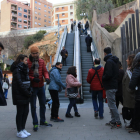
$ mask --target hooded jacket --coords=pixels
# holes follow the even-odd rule
[[[96,91],[103,90],[103,88],[101,87],[103,72],[104,72],[104,68],[99,65],[100,66],[94,67],[93,66],[90,70],[89,68],[87,79],[87,81],[90,85],[90,89]],[[95,73],[95,68],[97,70],[99,77],[98,79],[97,73],[95,76],[94,76],[94,75]],[[94,79],[93,80],[91,79],[93,78]],[[100,81],[99,80],[100,77]],[[99,82],[101,81],[101,83]]]
[[[29,103],[30,97],[31,93],[30,95],[30,90],[27,89],[23,83],[23,82],[28,81],[29,81],[28,72],[27,73],[28,67],[29,66],[27,66],[23,63],[22,62],[17,65],[15,65],[15,63],[12,64],[10,69],[13,75],[12,84],[12,95],[13,103],[14,105],[25,104]]]
[[[119,68],[118,64],[119,60],[118,57],[114,56],[111,55],[113,54],[107,54],[109,55],[105,56],[104,60],[106,63],[104,69],[103,77],[102,79],[104,88],[107,90],[114,89],[118,89],[118,84]]]
[[[53,67],[50,71],[50,81],[49,88],[47,89],[52,90],[61,91],[61,90],[66,88],[66,87],[62,82],[61,78],[60,71],[57,67]]]
[[[38,60],[39,66],[39,77],[40,81],[41,82],[37,83],[33,81],[34,77],[34,72],[31,68],[32,64],[32,57],[30,54],[30,56],[27,61],[28,61],[29,75],[29,79],[30,77],[32,87],[43,87],[44,86],[44,82],[43,77],[46,79],[49,79],[49,75],[45,65],[44,60],[40,59]]]

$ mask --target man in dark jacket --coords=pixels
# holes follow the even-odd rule
[[[87,45],[87,52],[91,52],[91,47],[92,39],[89,34],[88,35],[85,39],[85,41]]]
[[[43,125],[48,126],[48,122],[47,124],[45,116],[46,109],[46,105],[45,107],[46,102],[45,95],[44,82],[44,78],[48,85],[50,81],[49,79],[49,75],[46,68],[45,63],[42,59],[39,58],[39,48],[36,46],[32,46],[30,49],[31,54],[30,55],[28,61],[29,72],[29,76],[31,81],[31,85],[33,88],[33,93],[31,97],[31,110],[33,121],[33,126],[34,124],[33,130],[36,131],[38,130],[38,120],[36,112],[36,102],[37,96],[38,96],[40,108],[40,125]]]
[[[79,22],[78,24],[78,28],[81,36],[81,22]]]
[[[0,106],[6,106],[7,105],[4,95],[2,87],[2,79],[3,81],[2,69],[0,67]],[[0,56],[2,51],[3,49],[4,51],[4,47],[0,41]]]
[[[66,58],[68,57],[68,53],[66,49],[65,48],[64,46],[63,49],[61,52],[62,60],[63,66],[66,66]]]
[[[100,59],[98,59],[96,58],[94,62],[94,66],[88,71],[87,81],[90,85],[90,89],[92,94],[92,98],[94,110],[95,112],[94,114],[95,118],[98,117],[98,112],[99,110],[99,115],[100,119],[103,119],[103,91],[102,78],[104,69],[105,68],[101,67],[100,63]],[[97,103],[97,99],[98,97],[98,101]],[[98,104],[99,101],[99,106]]]
[[[108,47],[104,49],[104,56],[105,54],[104,60],[106,63],[104,68],[104,72],[102,80],[103,81],[103,85],[106,91],[106,95],[108,100],[108,105],[110,109],[111,113],[111,116],[112,120],[108,123],[106,123],[106,125],[110,125],[110,126],[119,128],[122,127],[119,114],[116,106],[115,95],[118,88],[118,83],[119,69],[118,64],[119,60],[116,56],[112,56],[111,52],[111,48],[109,47]]]

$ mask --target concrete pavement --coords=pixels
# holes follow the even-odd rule
[[[81,105],[78,105],[79,111],[82,117],[78,118],[75,117],[71,119],[65,118],[65,114],[68,103],[62,103],[60,106],[60,110],[59,114],[61,119],[62,117],[65,121],[61,123],[54,122],[50,122],[50,115],[51,111],[50,111],[47,106],[46,113],[46,119],[48,122],[53,124],[53,127],[47,127],[43,126],[39,128],[38,132],[34,132],[32,129],[33,125],[32,124],[32,120],[30,112],[29,114],[26,126],[26,130],[30,132],[32,135],[26,139],[31,140],[93,140],[138,140],[140,139],[140,135],[136,134],[129,134],[127,130],[125,130],[123,121],[121,115],[122,125],[123,123],[123,128],[117,129],[110,129],[110,127],[106,126],[105,125],[106,122],[110,121],[110,117],[109,110],[107,106],[107,104],[105,104],[104,113],[104,118],[103,120],[97,119],[94,118],[94,114],[92,104],[92,102],[87,102]],[[16,111],[16,107],[12,104],[12,100],[11,93],[9,90],[8,97],[8,101],[7,99],[8,106],[4,107],[0,107],[0,140],[18,140],[21,139],[16,137],[16,125],[15,121]],[[39,106],[37,106],[37,112],[39,115]],[[121,106],[118,111],[121,112]],[[72,109],[72,111],[72,116],[74,113]]]

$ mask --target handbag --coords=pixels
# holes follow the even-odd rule
[[[8,89],[8,84],[5,82],[4,81],[2,88],[4,89]]]
[[[76,98],[78,95],[78,88],[77,87],[73,87],[71,88],[67,88],[67,94],[68,98]]]

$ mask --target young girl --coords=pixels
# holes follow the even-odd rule
[[[73,116],[69,113],[71,112],[71,108],[74,107],[75,115],[76,117],[80,117],[80,113],[79,115],[78,110],[76,104],[76,98],[81,96],[79,95],[78,91],[78,87],[81,87],[81,83],[79,81],[78,83],[77,76],[77,71],[75,66],[73,66],[69,68],[67,72],[68,76],[67,74],[66,81],[67,87],[66,89],[65,96],[69,98],[70,103],[69,103],[67,111],[65,116],[68,118],[73,118]],[[71,90],[71,94],[70,92]]]
[[[17,58],[15,62],[12,64],[11,68],[12,74],[13,72],[12,88],[12,92],[13,104],[16,105],[17,111],[16,119],[17,131],[17,137],[24,138],[25,138],[32,135],[25,130],[25,126],[29,110],[29,103],[31,94],[30,87],[30,86],[25,85],[25,82],[30,84],[28,73],[27,58],[27,56],[20,54]]]

